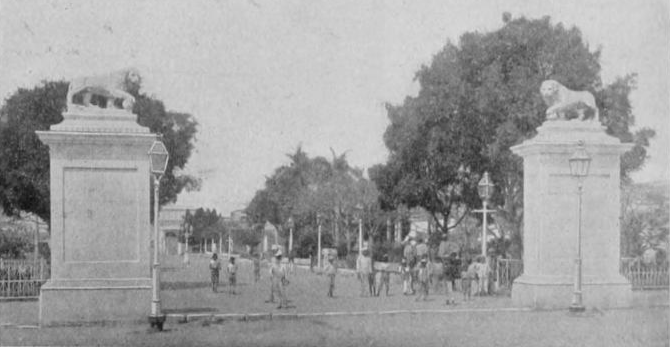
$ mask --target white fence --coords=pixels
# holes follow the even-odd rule
[[[50,270],[49,266],[44,259],[40,259],[36,264],[33,260],[13,259],[0,259],[0,300],[7,299],[16,299],[35,298],[39,296],[40,287],[46,282],[50,275]]]
[[[518,259],[497,259],[495,270],[495,274],[497,283],[500,288],[511,288],[513,281],[523,273],[523,264],[522,260]]]
[[[668,289],[670,283],[669,279],[668,264],[667,262],[646,264],[639,259],[624,258],[621,262],[620,269],[620,273],[631,282],[634,290],[661,289]]]
[[[634,290],[668,289],[670,285],[670,277],[667,263],[659,265],[655,264],[651,265],[645,265],[638,261],[632,261],[623,258],[620,267],[620,273],[630,281]],[[511,288],[514,279],[523,274],[523,264],[522,260],[514,259],[498,259],[496,269],[496,277],[499,287],[504,288]]]

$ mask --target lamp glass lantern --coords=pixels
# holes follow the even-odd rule
[[[157,175],[163,175],[166,170],[169,157],[169,154],[165,146],[162,141],[155,141],[152,146],[149,152],[150,160],[150,169],[152,174]]]
[[[479,181],[478,186],[478,193],[481,199],[485,201],[490,199],[491,196],[493,192],[494,186],[493,182],[490,180],[489,173],[485,172],[481,180]]]
[[[587,176],[590,168],[591,158],[585,150],[584,143],[580,141],[577,149],[569,159],[569,163],[572,176],[579,178],[583,178]]]

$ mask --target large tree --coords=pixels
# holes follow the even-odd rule
[[[403,203],[410,207],[421,206],[434,215],[437,225],[445,232],[456,226],[471,209],[482,206],[475,189],[483,171],[489,171],[496,186],[493,202],[498,209],[495,220],[502,236],[520,242],[522,223],[523,172],[521,159],[511,153],[510,147],[534,136],[537,128],[546,118],[546,108],[539,93],[540,82],[552,78],[571,89],[592,91],[596,98],[603,124],[607,126],[607,132],[625,142],[633,142],[636,146],[623,156],[622,177],[627,180],[629,173],[640,168],[644,162],[648,141],[655,133],[648,128],[632,133],[630,128],[635,123],[628,97],[634,87],[635,75],[621,77],[608,86],[603,86],[600,77],[600,49],[591,50],[576,27],[566,28],[561,24],[553,24],[548,17],[532,21],[522,17],[513,20],[505,13],[502,28],[491,32],[468,32],[462,35],[457,44],[449,42],[434,57],[430,65],[422,67],[415,76],[421,86],[418,95],[407,97],[401,105],[387,105],[390,123],[384,135],[384,141],[390,152],[388,162],[375,168],[371,176],[380,190],[382,205],[389,210]]]
[[[62,81],[49,81],[30,89],[20,88],[6,99],[0,110],[0,205],[8,215],[17,215],[21,211],[33,212],[46,221],[50,221],[49,174],[49,156],[48,147],[41,142],[35,134],[37,130],[48,130],[51,125],[59,123],[63,120],[62,114],[66,107],[66,96],[69,83]],[[160,203],[175,202],[178,194],[185,189],[199,189],[199,179],[178,172],[183,169],[193,150],[197,123],[190,114],[166,111],[161,101],[135,90],[131,91],[137,99],[133,112],[138,115],[138,124],[149,127],[151,132],[162,134],[164,142],[170,154],[170,160],[160,188]]]
[[[324,234],[329,234],[326,244],[330,246],[340,246],[340,236],[343,230],[348,250],[353,240],[351,230],[356,227],[354,215],[358,212],[365,213],[368,230],[374,230],[373,225],[369,222],[378,210],[378,193],[375,186],[363,176],[362,170],[349,165],[344,154],[337,154],[333,151],[332,162],[323,157],[310,158],[299,145],[295,153],[289,154],[290,163],[276,168],[271,176],[267,177],[264,188],[257,191],[254,197],[245,210],[253,224],[263,224],[267,221],[274,225],[286,238],[288,218],[292,218],[294,222],[295,240],[311,240],[313,235],[306,235],[302,238],[301,234],[314,232],[317,227],[317,220],[321,221]],[[300,242],[294,243],[300,247]]]

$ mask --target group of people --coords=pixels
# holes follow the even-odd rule
[[[219,280],[221,268],[221,264],[216,253],[214,253],[210,261],[209,266],[211,278],[212,291],[216,293],[218,290]],[[229,284],[228,287],[228,294],[235,294],[237,279],[238,266],[235,262],[235,257],[230,257],[226,268],[226,272],[228,275]]]
[[[391,269],[389,264],[375,268],[372,260],[368,251],[364,250],[357,260],[356,265],[357,275],[361,285],[360,296],[379,296],[383,289],[388,297],[390,286],[390,277],[392,273],[398,273],[402,281],[402,294],[407,295],[413,295],[417,294],[416,301],[427,300],[430,286],[443,284],[446,296],[446,305],[455,305],[454,293],[458,285],[465,301],[470,300],[473,295],[487,295],[489,291],[489,277],[491,270],[485,256],[479,256],[473,260],[469,259],[463,261],[456,252],[445,247],[443,242],[435,257],[431,261],[428,245],[420,238],[409,240],[403,250],[403,255],[398,269]]]
[[[276,252],[270,263],[269,271],[270,277],[270,297],[266,302],[275,303],[275,297],[279,298],[279,304],[278,308],[288,308],[288,301],[286,297],[286,286],[289,284],[287,267],[281,263],[282,255],[281,251]],[[210,259],[209,266],[211,277],[212,292],[218,292],[220,272],[222,267],[217,255],[215,252]],[[236,294],[238,266],[235,262],[235,257],[230,257],[226,270],[229,279],[228,294]],[[261,259],[262,255],[252,257],[253,267],[254,282],[258,282],[260,278]]]
[[[379,296],[383,291],[388,297],[390,289],[392,272],[399,274],[402,281],[402,294],[407,295],[417,295],[416,301],[427,300],[431,284],[444,284],[447,305],[456,304],[453,293],[459,283],[464,302],[470,300],[473,295],[486,295],[489,291],[489,279],[490,269],[486,257],[480,256],[473,260],[462,261],[457,252],[451,251],[441,243],[438,251],[431,261],[427,244],[421,238],[410,240],[403,250],[403,255],[399,267],[387,262],[383,263],[375,269],[369,250],[363,250],[356,261],[356,271],[360,286],[360,296]],[[269,265],[270,285],[270,296],[266,302],[275,304],[275,298],[279,299],[279,308],[287,308],[286,288],[289,283],[288,277],[290,262],[288,266],[283,264],[281,250],[275,250]],[[334,297],[335,287],[335,280],[338,270],[335,256],[331,254],[327,258],[323,272],[328,279],[327,297]],[[238,268],[234,257],[230,257],[226,269],[229,281],[228,291],[231,295],[236,293],[236,280]],[[217,292],[221,267],[217,254],[213,254],[209,266],[211,272],[212,290]],[[259,282],[262,254],[252,256],[254,281]]]

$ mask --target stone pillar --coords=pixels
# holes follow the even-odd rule
[[[524,273],[513,282],[512,299],[516,305],[543,308],[567,308],[571,303],[575,273],[575,260],[577,253],[579,220],[577,179],[571,176],[568,160],[576,150],[579,141],[584,141],[586,151],[592,158],[589,174],[583,181],[582,210],[582,239],[583,299],[585,307],[619,307],[629,305],[632,293],[631,284],[619,273],[620,221],[620,156],[632,147],[605,133],[605,128],[596,122],[572,121],[547,121],[538,130],[536,137],[511,148],[514,153],[524,158]]]
[[[151,231],[149,218],[150,206],[150,172],[148,152],[157,136],[137,124],[136,115],[124,110],[71,105],[62,123],[51,126],[50,131],[37,131],[40,140],[50,148],[51,241],[51,279],[41,288],[39,317],[41,325],[102,321],[133,320],[146,322],[151,303],[150,250]]]

